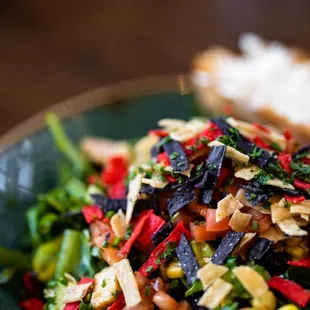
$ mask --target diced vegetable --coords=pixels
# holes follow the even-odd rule
[[[207,232],[220,232],[228,230],[229,228],[228,224],[230,219],[227,217],[222,220],[218,222],[216,222],[216,210],[214,209],[209,209],[207,210],[206,221],[206,228]]]
[[[198,277],[201,281],[204,289],[206,289],[217,279],[221,277],[229,270],[227,267],[214,264],[211,262],[206,265],[200,269],[198,270],[197,275]]]
[[[216,240],[216,233],[214,232],[208,232],[206,229],[206,224],[197,223],[197,225],[195,222],[191,222],[190,225],[190,231],[192,236],[195,241],[200,242],[208,241],[212,240]]]
[[[102,210],[96,205],[87,205],[89,206],[85,206],[82,208],[82,212],[86,221],[88,224],[94,221],[95,220],[99,219],[99,220],[103,218],[104,215],[103,214]]]

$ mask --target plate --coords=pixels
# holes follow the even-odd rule
[[[142,136],[150,129],[156,127],[156,123],[160,118],[169,117],[186,119],[197,114],[196,107],[188,78],[183,75],[170,75],[145,78],[121,83],[97,89],[60,103],[50,108],[61,118],[68,134],[73,141],[77,142],[85,135],[108,137],[115,139],[130,139]],[[0,139],[0,245],[14,249],[22,249],[27,242],[27,229],[25,221],[25,210],[34,203],[38,193],[45,192],[55,186],[57,181],[57,169],[61,156],[55,147],[51,136],[45,126],[44,115],[48,111],[43,111],[15,128]],[[5,287],[0,287],[0,301],[1,309],[18,309],[17,304],[20,297],[20,282],[16,281]]]

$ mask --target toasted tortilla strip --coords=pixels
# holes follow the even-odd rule
[[[231,194],[228,195],[217,203],[216,216],[216,222],[218,222],[222,220],[226,217],[231,215],[232,214],[237,210],[242,208],[244,205],[239,201]]]
[[[301,218],[308,222],[309,222],[310,216],[309,214],[302,214],[301,212],[300,216]]]
[[[179,119],[167,118],[163,118],[165,119],[162,119],[157,122],[158,126],[159,126],[168,131],[174,131],[179,129],[180,128],[184,127],[186,124],[187,123],[183,120]]]
[[[240,152],[234,148],[230,146],[227,146],[226,152],[226,156],[231,159],[237,162],[243,163],[247,164],[249,161],[249,156],[245,154]],[[221,142],[216,140],[214,140],[207,145],[211,147],[215,146],[219,146],[226,145]]]
[[[294,214],[298,214],[302,213],[303,214],[308,214],[309,216],[310,212],[310,205],[306,204],[304,204],[301,202],[302,203],[295,204],[290,207],[290,212]]]
[[[254,206],[248,201],[245,195],[245,190],[241,188],[240,188],[236,194],[235,198],[241,202],[245,206],[253,208],[257,210],[263,214],[271,214],[271,210],[264,208],[261,204],[257,204]]]
[[[197,276],[201,281],[204,288],[205,289],[206,289],[217,279],[221,277],[229,270],[227,267],[214,264],[211,262],[200,268],[197,272]]]
[[[286,219],[292,216],[289,208],[285,208],[285,198],[282,198],[280,201],[271,205],[271,218],[273,223],[277,223],[278,222]]]
[[[87,293],[92,283],[90,282],[91,283],[79,284],[75,284],[65,287],[64,291],[64,295],[63,302],[65,303],[69,303],[78,301],[82,299]]]
[[[293,190],[296,188],[292,185],[287,183],[285,183],[281,180],[276,178],[274,179],[270,179],[267,181],[267,185],[269,185],[280,188]]]
[[[241,283],[246,290],[250,293],[253,298],[263,296],[268,290],[268,286],[263,277],[258,273],[254,270],[248,266],[238,266],[240,267],[235,267],[232,271],[233,273],[236,277]]]
[[[287,238],[283,233],[282,231],[278,231],[275,227],[271,226],[268,230],[262,233],[260,233],[260,236],[264,238],[268,239],[276,243],[279,241],[283,240]]]
[[[239,244],[235,249],[232,254],[233,256],[238,255],[240,255],[238,254],[243,251],[241,250],[246,247],[253,239],[256,235],[256,233],[246,233],[243,237],[240,243]]]
[[[114,264],[113,265],[113,269],[114,268],[117,279],[124,294],[126,303],[126,307],[130,308],[136,305],[142,301],[141,296],[139,291],[138,286],[128,259],[124,259],[119,262]]]
[[[286,235],[291,236],[303,236],[307,235],[307,231],[303,230],[298,226],[296,220],[292,217],[278,222],[277,224],[283,233],[284,232]]]
[[[126,215],[125,220],[126,218],[126,224],[129,224],[132,216],[135,204],[138,198],[142,182],[142,176],[141,174],[137,174],[134,179],[129,182],[129,188],[128,192],[127,201]]]
[[[258,166],[254,165],[250,165],[250,166],[242,168],[235,172],[235,176],[236,178],[240,178],[248,181],[253,179],[261,170]]]
[[[147,184],[153,187],[154,188],[163,188],[170,182],[166,181],[162,181],[160,178],[160,175],[156,173],[154,173],[151,179],[146,178],[142,178],[141,182],[144,184]]]
[[[201,306],[212,309],[218,307],[221,303],[233,289],[233,285],[219,278],[218,278],[209,288],[203,295],[200,299],[198,303],[199,306]]]
[[[253,215],[240,212],[237,208],[237,210],[235,210],[229,222],[229,225],[234,231],[239,232],[243,232],[250,221]]]
[[[135,153],[135,164],[142,164],[148,162],[151,156],[151,151],[154,146],[158,143],[160,139],[158,136],[152,135],[147,135],[139,140],[135,145],[134,149]]]
[[[116,236],[120,237],[124,237],[126,235],[126,231],[127,225],[126,226],[125,216],[122,210],[120,208],[117,213],[113,215],[110,222],[112,229]]]

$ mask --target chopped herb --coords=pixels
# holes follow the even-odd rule
[[[310,182],[310,165],[307,165],[300,162],[293,162],[290,166],[294,171],[292,175],[293,178],[297,178],[301,180],[306,182]]]
[[[108,241],[106,240],[105,240],[102,245],[102,247],[107,248],[109,245]]]
[[[179,176],[177,179],[178,183],[180,184],[184,182],[184,177],[183,176]]]
[[[255,146],[249,155],[252,159],[254,159],[262,155],[263,151],[263,149],[261,149]]]
[[[179,153],[178,152],[174,152],[168,157],[173,160],[174,159],[178,158],[179,157]]]
[[[123,238],[126,240],[128,240],[130,237],[132,233],[133,229],[131,225],[130,224],[127,228],[125,237]]]
[[[115,237],[112,243],[112,247],[114,247],[114,248],[119,246],[119,244],[121,240],[121,238],[119,237]]]
[[[151,287],[150,286],[146,286],[145,289],[144,294],[145,296],[149,296],[151,291]]]
[[[252,224],[252,229],[256,231],[258,228],[258,222],[257,221],[253,221]]]
[[[105,216],[106,218],[111,219],[112,217],[115,213],[115,212],[111,210],[107,212]]]
[[[170,221],[173,222],[176,220],[179,215],[179,212],[177,212],[171,217]]]
[[[293,204],[289,202],[290,201],[285,200],[284,205],[285,208],[288,208]]]
[[[260,173],[256,175],[257,182],[258,182],[263,185],[266,185],[269,180],[271,177],[272,176],[268,175],[263,171],[261,172]]]
[[[209,170],[213,170],[217,167],[213,164],[209,164],[208,167]]]
[[[174,251],[175,249],[175,243],[173,242],[169,242],[169,240],[166,244],[166,248],[163,254],[163,258],[166,259],[170,257]]]
[[[121,292],[118,290],[113,291],[115,292],[111,292],[111,293],[113,297],[118,297],[116,296],[120,295]]]
[[[272,143],[271,141],[270,147],[276,151],[279,152],[283,151],[282,150],[281,146],[276,142],[274,140]]]
[[[131,170],[128,175],[127,180],[128,181],[130,181],[134,179],[136,175],[137,174],[135,170]]]
[[[209,139],[205,137],[201,137],[200,140],[201,143],[207,146],[209,146],[207,145],[211,142],[210,141]]]
[[[138,172],[140,173],[144,173],[145,171],[142,167],[138,167]]]
[[[148,273],[152,271],[153,270],[153,266],[150,266],[146,268],[146,272]]]
[[[101,286],[104,288],[107,284],[105,279],[103,279]]]
[[[251,193],[249,199],[250,201],[256,199],[257,198],[257,194]]]
[[[158,265],[162,264],[161,263],[161,259],[160,258],[156,258],[155,263]]]
[[[228,146],[230,146],[236,149],[239,149],[236,142],[234,141],[232,136],[225,135],[221,135],[223,136],[220,136],[217,140]]]
[[[239,137],[239,133],[240,134],[238,129],[234,127],[231,127],[229,130],[229,132],[237,138]]]
[[[166,180],[166,178],[162,175],[158,175],[158,180],[162,182],[165,182]]]
[[[200,172],[201,172],[203,167],[203,163],[202,163],[198,165],[197,165],[195,169],[196,169],[196,174],[200,174]]]

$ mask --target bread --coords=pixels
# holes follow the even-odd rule
[[[281,130],[289,129],[293,133],[294,137],[305,143],[310,141],[310,55],[297,48],[289,48],[277,42],[271,42],[267,43],[254,34],[243,34],[238,42],[242,53],[238,54],[224,47],[212,47],[196,56],[193,61],[192,77],[198,98],[203,107],[209,112],[216,113],[227,113],[249,121],[268,123],[277,127]]]

